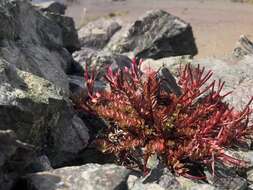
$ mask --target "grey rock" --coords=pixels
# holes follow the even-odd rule
[[[144,16],[137,20],[131,25],[125,28],[121,31],[115,34],[110,42],[106,48],[113,52],[120,53],[124,53],[133,52],[137,58],[149,58],[158,59],[164,57],[176,56],[183,55],[197,55],[197,49],[193,35],[191,26],[179,18],[172,15],[164,11],[160,10],[155,10],[153,11],[147,12]]]
[[[161,68],[164,67],[170,70],[170,71],[174,76],[178,76],[178,70],[180,66],[180,65],[184,66],[184,65],[192,63],[193,59],[188,55],[184,56],[179,56],[163,58],[155,60],[153,59],[145,59],[141,65],[141,71],[145,73],[146,72],[150,69],[156,71],[157,71]]]
[[[97,49],[101,49],[104,48],[111,38],[115,33],[116,32],[121,29],[121,26],[118,21],[117,21],[113,19],[102,18],[95,21],[91,22],[79,29],[78,34],[81,45],[81,47],[88,47]]]
[[[68,83],[66,74],[64,73],[65,69],[69,68],[71,63],[71,55],[64,49],[62,31],[60,27],[54,22],[43,15],[39,11],[35,10],[29,2],[25,0],[14,0],[12,1],[8,1],[0,3],[0,23],[6,25],[1,27],[0,42],[0,56],[12,64],[16,65],[20,69],[44,78],[52,82],[63,89],[68,93]]]
[[[89,139],[88,130],[82,121],[75,114],[68,100],[61,89],[57,87],[50,82],[44,79],[27,72],[22,71],[18,69],[13,65],[6,62],[0,59],[0,130],[10,129],[14,131],[19,139],[25,142],[35,145],[38,152],[46,154],[54,167],[69,161],[75,157],[78,152],[86,147]]]
[[[21,175],[25,174],[26,167],[30,164],[35,157],[35,147],[29,144],[23,142],[18,139],[14,131],[10,130],[0,130],[0,190],[7,190],[11,189],[12,186],[17,178]]]
[[[77,96],[87,97],[88,93],[87,91],[86,82],[84,79],[84,77],[71,75],[70,77],[69,75],[69,80],[71,95],[79,97]],[[110,87],[101,81],[95,81],[94,86],[94,93],[99,92],[101,92],[106,90]]]
[[[113,54],[108,52],[93,50],[95,49],[85,48],[80,49],[82,50],[73,53],[73,57],[80,69],[79,72],[82,76],[85,69],[86,63],[88,67],[89,72],[90,71],[94,68],[97,72],[98,71],[97,75],[97,79],[101,78],[105,73],[108,67],[111,66],[113,70],[114,70],[118,68],[130,67],[131,63],[131,60],[126,56],[118,54]]]
[[[197,183],[199,182],[191,180],[187,178],[185,178],[180,176],[176,178],[180,185],[181,185],[181,189],[184,190],[202,190],[206,189],[215,190],[215,187],[209,184],[203,183],[204,182]]]
[[[53,21],[58,24],[58,25],[61,29],[62,36],[63,42],[63,46],[71,53],[80,48],[80,44],[78,38],[77,30],[75,28],[75,24],[73,18],[52,13],[47,12],[45,15]]]
[[[44,12],[49,12],[57,14],[61,14],[64,15],[65,13],[65,11],[67,7],[63,4],[59,2],[55,1],[49,1],[47,2],[35,3],[32,5],[36,6],[34,7]]]
[[[121,190],[126,189],[127,185],[126,182],[129,175],[130,171],[123,167],[110,164],[103,165],[93,164],[89,164],[81,166],[60,168],[49,172],[44,172],[32,174],[25,177],[25,180],[27,184],[27,190],[87,190]]]

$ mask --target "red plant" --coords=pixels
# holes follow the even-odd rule
[[[177,174],[190,177],[189,172],[189,164],[196,164],[204,166],[211,166],[214,173],[214,165],[215,161],[234,166],[245,166],[246,162],[237,159],[230,156],[225,153],[225,149],[244,142],[252,133],[252,128],[248,124],[249,117],[251,113],[249,106],[253,100],[252,98],[242,111],[237,111],[222,101],[224,97],[230,94],[220,95],[225,82],[218,81],[214,81],[209,84],[206,84],[212,75],[211,71],[205,72],[204,68],[194,68],[190,65],[186,65],[184,69],[180,69],[180,75],[178,84],[181,88],[182,93],[178,96],[170,92],[165,91],[161,86],[164,79],[159,78],[157,72],[150,72],[146,75],[141,74],[137,61],[133,60],[131,68],[127,68],[114,72],[109,68],[105,78],[110,85],[111,90],[100,93],[93,94],[94,79],[86,72],[87,85],[90,99],[79,102],[78,106],[84,110],[88,110],[109,121],[111,125],[105,130],[103,135],[99,137],[97,141],[102,151],[106,153],[111,153],[115,155],[120,163],[132,168],[137,167],[146,173],[148,171],[147,162],[151,155],[156,154],[161,162],[166,165]]]

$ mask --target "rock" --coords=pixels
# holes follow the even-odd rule
[[[46,154],[49,158],[53,167],[62,165],[73,159],[79,151],[86,147],[89,139],[88,131],[81,119],[76,116],[72,108],[68,99],[64,94],[62,89],[58,88],[50,82],[44,79],[27,72],[22,71],[18,69],[13,65],[6,62],[0,59],[0,130],[10,129],[14,131],[19,139],[25,142],[35,145],[37,148],[38,153]]]
[[[131,190],[153,190],[151,189],[158,190],[180,190],[181,188],[180,184],[179,183],[174,176],[167,168],[157,167],[153,169],[147,176],[139,178],[138,177],[134,175],[130,175],[128,179],[128,189]]]
[[[73,18],[65,16],[59,15],[52,13],[45,13],[47,14],[45,15],[59,25],[58,26],[61,28],[63,42],[63,46],[70,52],[72,53],[80,48],[80,44],[78,39],[78,35],[76,30],[75,28],[75,24]]]
[[[87,165],[72,167],[67,167],[58,169],[48,172],[44,172],[32,174],[25,177],[23,181],[26,181],[26,186],[24,187],[28,190],[122,190],[127,188],[126,180],[131,172],[125,168],[121,166],[117,166],[112,164],[101,165],[97,164],[87,164]]]
[[[245,57],[243,56],[249,55],[253,55],[253,42],[244,35],[242,35],[238,41],[234,50],[233,51],[232,56],[239,59],[243,59]]]
[[[158,60],[150,59],[145,59],[141,65],[141,71],[145,72],[146,71],[150,69],[156,71],[160,69],[161,67],[165,67],[169,69],[171,73],[175,76],[178,76],[178,70],[180,65],[184,66],[185,65],[191,63],[192,63],[193,60],[192,60],[191,56],[174,56],[176,57],[172,57],[157,59]]]
[[[112,19],[102,18],[95,21],[89,23],[81,28],[78,32],[79,39],[81,44],[81,47],[87,47],[91,48],[100,49],[104,48],[111,38],[115,33],[116,32],[121,29],[121,26],[116,20]]]
[[[31,163],[35,156],[34,152],[35,148],[31,145],[23,142],[18,139],[14,131],[10,130],[0,130],[0,190],[8,190],[11,188],[15,181],[19,176],[24,174],[27,166]]]
[[[108,67],[111,66],[113,70],[119,68],[130,67],[131,63],[131,60],[126,56],[118,54],[113,54],[108,52],[93,50],[95,49],[85,48],[80,49],[82,50],[73,53],[73,57],[75,61],[76,61],[78,66],[81,70],[79,70],[79,74],[83,76],[83,73],[85,69],[86,63],[90,72],[94,67],[96,71],[100,71],[97,74],[97,79],[101,78],[105,73]]]
[[[208,183],[215,187],[215,189],[220,190],[226,189],[233,190],[247,190],[247,180],[242,177],[238,176],[238,175],[234,169],[228,167],[223,165],[218,162],[216,162],[215,165],[215,176],[212,176],[211,171],[205,171],[205,175],[206,173]]]
[[[21,0],[23,1],[9,1],[5,4],[1,4],[1,9],[4,10],[0,12],[0,18],[11,21],[11,31],[5,26],[3,30],[7,29],[6,32],[10,32],[10,34],[16,34],[11,36],[4,36],[1,41],[0,56],[4,58],[9,62],[16,65],[19,68],[45,78],[53,82],[64,89],[68,92],[68,85],[66,82],[66,77],[64,72],[61,67],[61,62],[56,58],[60,58],[60,54],[57,49],[58,48],[62,47],[62,39],[61,32],[60,28],[51,21],[45,17],[35,10],[33,8],[27,1]],[[5,24],[8,21],[4,21]],[[2,23],[1,19],[0,23]]]
[[[137,58],[149,58],[158,59],[164,57],[176,56],[183,55],[197,55],[197,49],[193,35],[191,26],[179,18],[172,15],[164,11],[160,10],[154,10],[149,12],[148,12],[141,18],[137,20],[131,25],[125,28],[121,31],[115,34],[110,42],[106,48],[113,52],[120,53],[124,53],[133,52]]]
[[[59,2],[53,1],[47,1],[49,2],[35,3],[33,4],[36,8],[44,12],[50,12],[52,13],[64,15],[65,13],[65,11],[67,7],[63,4]]]
[[[15,65],[20,69],[44,78],[52,82],[63,89],[68,93],[69,89],[67,76],[65,74],[71,66],[73,60],[70,53],[65,48],[67,39],[64,35],[63,29],[54,21],[37,10],[26,0],[15,0],[11,1],[1,1],[0,6],[0,56],[10,63]]]
[[[180,184],[182,189],[185,190],[204,190],[206,189],[211,190],[215,190],[215,187],[209,184],[203,183],[203,182],[198,183],[197,181],[191,180],[187,178],[181,177],[181,176],[176,178],[179,183]]]
[[[85,82],[84,77],[78,76],[77,76],[71,75],[73,76],[69,76],[69,81],[71,94],[74,96],[77,96],[82,95],[82,97],[86,97],[88,94],[86,84],[86,80]],[[94,88],[94,92],[99,92],[104,91],[109,88],[106,84],[101,81],[95,81]]]

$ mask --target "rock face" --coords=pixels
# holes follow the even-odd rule
[[[35,9],[27,0],[16,0],[12,1],[0,1],[0,56],[2,57],[12,64],[16,65],[20,69],[44,78],[52,82],[59,87],[63,88],[67,93],[69,88],[67,77],[65,73],[71,65],[73,60],[70,53],[65,49],[69,47],[66,44],[67,38],[62,29],[56,22]],[[77,32],[72,29],[73,34]],[[62,17],[63,20],[66,17]]]
[[[87,47],[91,48],[100,49],[104,48],[111,38],[115,33],[116,32],[121,29],[121,25],[115,20],[111,19],[102,18],[92,22],[88,23],[88,24],[81,28],[78,32],[79,39],[82,47]]]
[[[24,174],[25,169],[32,161],[34,157],[34,153],[35,147],[32,146],[28,144],[21,142],[17,137],[14,131],[10,130],[0,130],[0,190],[6,190],[11,188],[14,182],[15,178],[19,177],[20,175]]]
[[[10,129],[16,132],[18,138],[23,141],[27,142],[36,146],[39,153],[46,154],[49,158],[53,166],[61,165],[70,160],[81,150],[86,147],[89,138],[88,131],[81,119],[75,116],[72,108],[68,100],[64,95],[63,91],[48,81],[34,75],[30,73],[19,70],[14,65],[10,64],[3,60],[0,60],[0,129],[3,130]]]
[[[113,52],[122,53],[133,52],[139,58],[151,58],[156,59],[164,57],[183,55],[193,55],[197,54],[197,49],[193,35],[191,26],[177,17],[174,16],[164,11],[160,10],[154,10],[156,11],[151,11],[138,20],[137,20],[130,26],[119,32],[112,38],[111,42],[107,45],[107,49],[111,50]]]
[[[127,189],[126,181],[130,171],[123,167],[109,164],[104,165],[92,164],[88,164],[81,166],[73,167],[69,167],[57,169],[50,172],[45,172],[28,175],[25,179],[27,185],[25,188],[28,190],[120,190]]]

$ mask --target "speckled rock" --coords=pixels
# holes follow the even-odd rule
[[[16,132],[18,138],[23,141],[35,145],[38,152],[46,154],[54,166],[60,165],[72,159],[78,152],[86,147],[89,138],[88,131],[82,120],[75,115],[74,111],[65,95],[63,90],[57,87],[50,82],[44,79],[27,72],[22,71],[18,69],[13,65],[5,61],[0,59],[0,130],[10,129]]]
[[[193,55],[197,54],[197,49],[193,35],[191,26],[179,18],[161,10],[154,10],[148,12],[142,17],[137,20],[132,24],[114,35],[112,39],[106,48],[113,52],[120,53],[134,52],[135,56],[139,58],[149,58],[158,59],[164,57],[176,56],[183,55]]]
[[[127,189],[126,181],[129,175],[130,171],[123,167],[110,164],[103,165],[95,164],[87,164],[87,165],[72,167],[67,167],[58,169],[48,172],[44,172],[32,174],[25,177],[24,180],[26,181],[27,187],[26,185],[27,190],[120,190]]]

